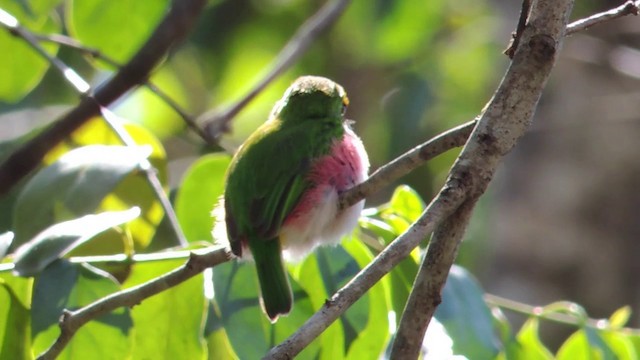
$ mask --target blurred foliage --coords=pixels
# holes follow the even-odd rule
[[[130,288],[177,268],[183,260],[160,258],[144,262],[125,261],[110,274],[104,262],[78,264],[76,255],[130,254],[169,247],[165,215],[140,166],[141,159],[149,159],[166,191],[173,191],[176,216],[192,246],[211,246],[212,210],[222,193],[229,154],[205,153],[206,145],[187,130],[181,117],[151,91],[142,87],[124,96],[113,108],[139,147],[125,147],[102,118],[92,119],[46,155],[41,168],[0,200],[0,256],[0,359],[29,359],[50,346],[59,333],[57,322],[63,309],[76,309],[114,292]],[[488,98],[503,59],[499,52],[508,36],[495,34],[501,21],[485,1],[354,1],[327,35],[318,39],[304,56],[256,98],[234,119],[233,130],[221,140],[225,148],[236,148],[265,118],[285,87],[300,74],[316,74],[331,77],[346,88],[352,104],[347,115],[355,120],[375,168],[439,132],[474,117]],[[336,292],[419,217],[432,193],[442,181],[457,152],[451,151],[398,182],[411,184],[376,196],[373,207],[364,211],[357,230],[338,247],[321,249],[300,263],[288,266],[296,301],[292,313],[272,326],[261,313],[253,265],[231,261],[144,301],[132,309],[118,309],[91,322],[80,330],[60,358],[169,358],[254,359],[291,334]],[[258,80],[297,28],[322,4],[316,1],[220,1],[210,1],[194,33],[159,66],[150,80],[190,114],[222,108],[246,93]],[[557,358],[638,358],[640,336],[624,327],[629,318],[629,308],[622,308],[600,327],[591,326],[585,311],[576,311],[575,304],[555,303],[532,315],[522,328],[514,332],[498,308],[486,304],[483,290],[467,270],[453,267],[439,308],[424,344],[428,354],[463,355],[471,359],[550,359],[554,356],[538,338],[538,324],[547,314],[569,313],[579,325],[556,354]],[[168,0],[131,1],[123,0],[0,0],[3,21],[15,17],[24,28],[40,36],[68,35],[88,48],[85,52],[42,40],[45,50],[69,65],[96,87],[116,69],[89,52],[94,49],[116,62],[125,63],[151,33],[169,6]],[[54,70],[22,40],[0,30],[0,51],[11,56],[0,57],[0,92],[1,160],[55,119],[50,108],[65,109],[77,103],[77,96]],[[300,355],[301,359],[381,358],[388,349],[398,317],[403,310],[428,239],[361,298]],[[472,225],[469,238],[481,237],[482,227]]]

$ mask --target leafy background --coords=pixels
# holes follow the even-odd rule
[[[95,257],[88,262],[74,261],[78,256],[152,254],[179,246],[158,201],[137,164],[140,159],[149,159],[171,199],[179,222],[192,249],[211,245],[211,211],[222,191],[229,150],[236,148],[265,118],[288,84],[302,73],[327,76],[344,85],[352,102],[348,112],[365,144],[375,168],[435,134],[475,117],[489,97],[508,61],[501,53],[517,18],[518,4],[502,1],[354,1],[327,34],[316,41],[303,58],[269,86],[234,119],[232,131],[213,149],[186,128],[180,116],[146,87],[127,94],[111,108],[139,147],[124,147],[102,118],[94,118],[48,154],[41,168],[0,201],[0,255],[8,254],[0,265],[14,263],[22,278],[7,270],[0,272],[0,359],[31,358],[48,347],[58,334],[57,320],[63,308],[75,309],[118,290],[129,288],[174,269],[185,261],[149,257],[142,261]],[[635,257],[621,254],[637,254],[637,198],[623,191],[637,185],[636,145],[637,111],[632,105],[640,76],[633,67],[638,23],[625,19],[585,35],[570,38],[540,109],[533,130],[511,156],[477,210],[437,312],[424,344],[433,359],[461,355],[471,359],[636,358],[640,345],[639,331],[626,328],[638,303]],[[257,358],[294,331],[334,293],[415,220],[443,180],[457,152],[451,150],[369,200],[358,229],[338,247],[322,249],[299,264],[289,265],[296,301],[293,312],[272,327],[260,313],[256,283],[251,264],[228,262],[129,309],[117,310],[82,327],[60,358],[146,358]],[[197,115],[226,106],[250,90],[300,24],[319,8],[322,2],[288,1],[210,1],[193,34],[158,67],[151,80],[189,113]],[[125,63],[148,37],[167,10],[169,1],[91,0],[0,0],[0,8],[17,18],[28,31],[41,35],[64,34],[118,63]],[[0,35],[0,65],[0,160],[77,102],[79,96],[34,50],[6,30]],[[418,267],[424,244],[373,288],[301,354],[300,358],[377,358],[384,355]],[[48,52],[64,61],[95,87],[114,73],[114,64],[80,50],[41,41]],[[576,18],[616,4],[592,1],[577,4]],[[19,245],[28,242],[34,250],[13,254]],[[584,308],[607,320],[596,323]],[[602,240],[607,241],[609,251],[602,252]],[[529,308],[524,303],[551,305]]]

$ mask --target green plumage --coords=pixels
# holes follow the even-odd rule
[[[247,247],[251,252],[256,264],[265,311],[271,320],[275,321],[279,314],[287,314],[292,306],[292,296],[286,272],[283,265],[279,235],[282,225],[310,185],[308,178],[308,172],[314,160],[328,153],[334,140],[343,135],[343,111],[348,101],[341,87],[326,78],[304,77],[297,80],[287,91],[284,97],[275,107],[270,119],[257,129],[246,141],[235,155],[228,171],[225,193],[225,208],[227,231],[232,251],[238,256],[242,256]]]

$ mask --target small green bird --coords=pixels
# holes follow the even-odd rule
[[[334,244],[354,228],[364,205],[364,200],[347,209],[340,210],[338,206],[339,193],[367,179],[369,161],[361,141],[353,132],[344,116],[349,101],[343,88],[327,78],[312,76],[299,77],[288,89],[283,97],[275,106],[268,120],[249,137],[236,153],[228,170],[224,199],[226,230],[232,252],[239,257],[253,257],[259,279],[263,308],[270,320],[275,323],[279,316],[289,313],[292,307],[292,293],[283,262],[283,251],[288,258],[299,259],[321,244]]]

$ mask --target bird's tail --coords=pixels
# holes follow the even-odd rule
[[[293,301],[291,289],[282,258],[280,243],[277,238],[264,241],[266,240],[249,241],[255,262],[262,296],[262,307],[272,323],[276,322],[279,316],[288,314],[291,310]]]

